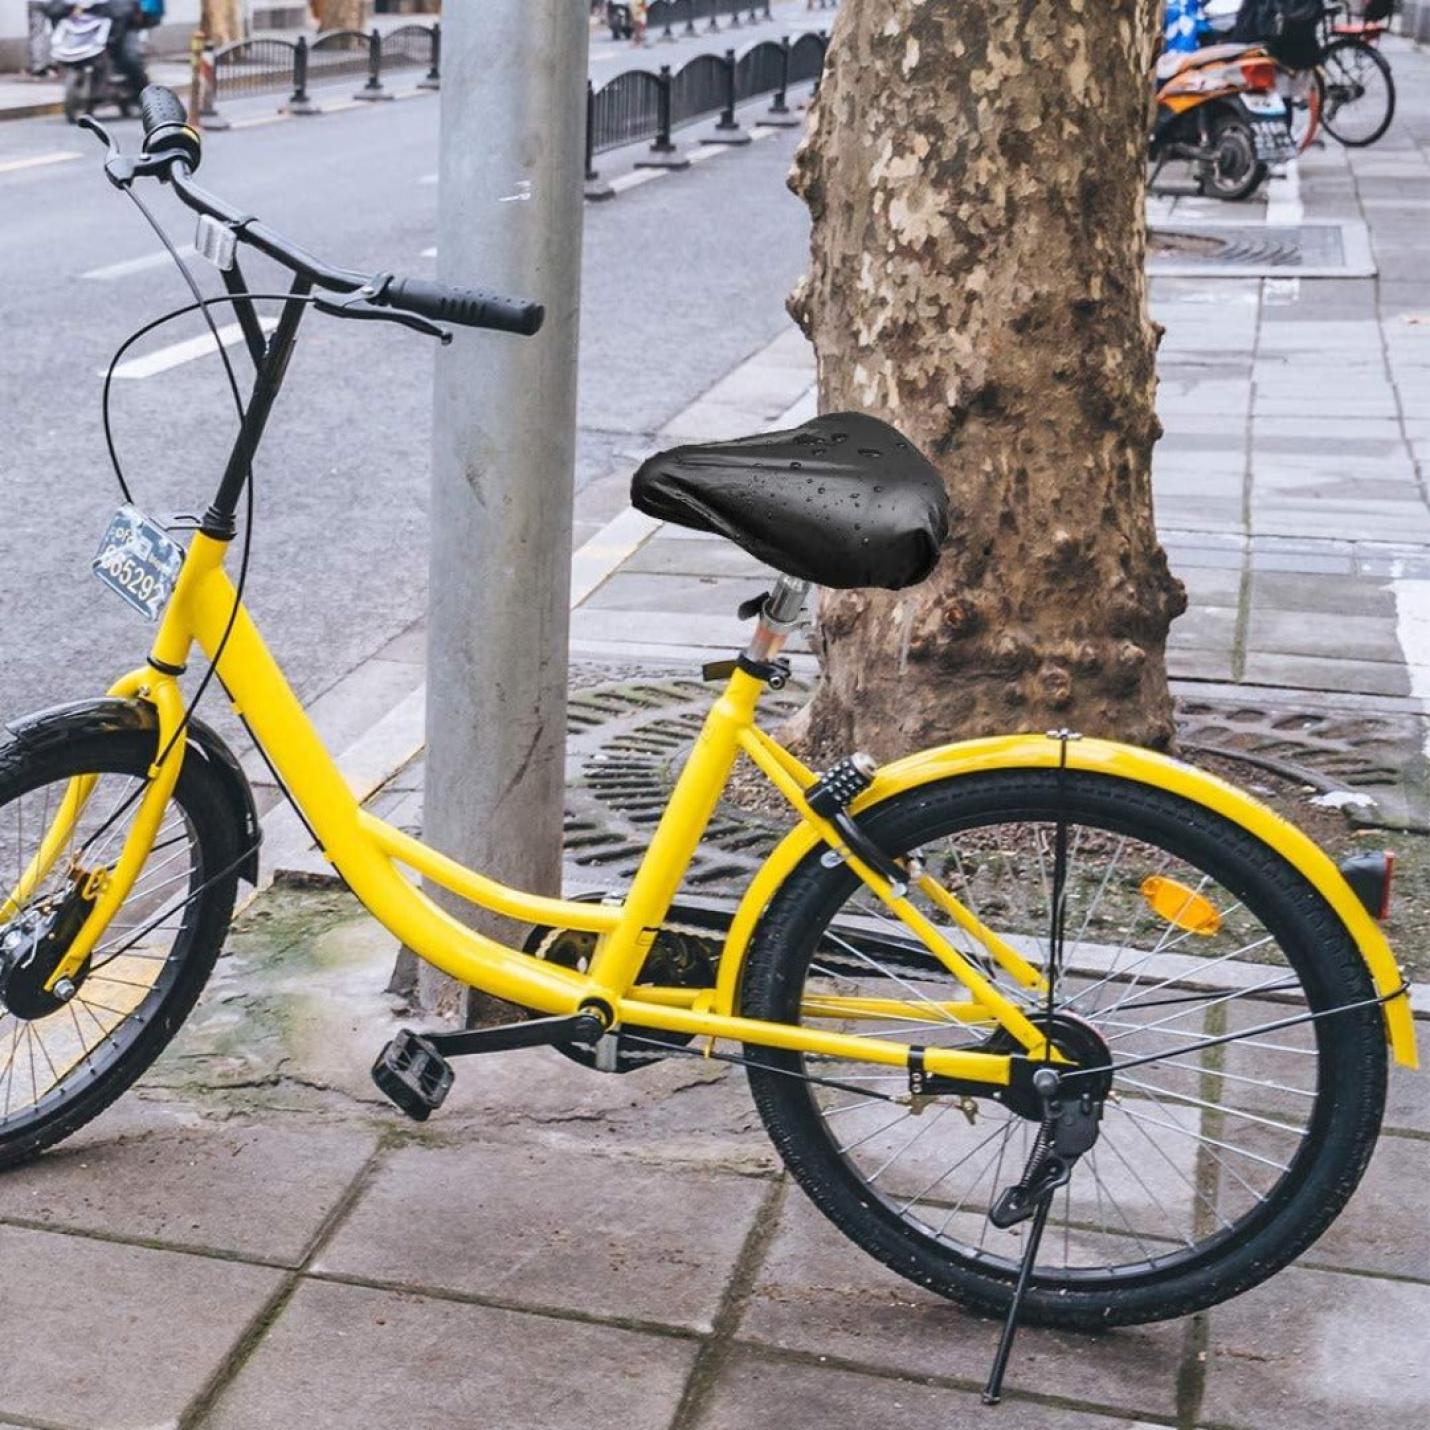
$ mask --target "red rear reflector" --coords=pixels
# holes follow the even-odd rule
[[[1248,88],[1254,91],[1269,91],[1275,88],[1276,67],[1265,63],[1243,65],[1242,70],[1243,78]]]
[[[1341,862],[1339,869],[1356,895],[1368,911],[1378,920],[1384,921],[1389,915],[1395,855],[1392,851],[1387,850],[1353,856]]]

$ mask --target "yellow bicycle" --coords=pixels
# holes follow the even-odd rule
[[[1302,834],[1236,788],[1168,757],[1067,732],[1017,734],[931,749],[880,768],[858,753],[816,773],[756,724],[758,698],[788,674],[779,654],[813,584],[903,587],[929,574],[947,532],[939,474],[889,426],[850,413],[820,418],[795,431],[660,453],[636,474],[634,500],[663,518],[730,536],[783,574],[754,608],[750,645],[706,677],[724,681],[625,895],[594,903],[523,894],[472,871],[366,812],[345,783],[256,629],[226,568],[254,456],[305,312],[400,322],[443,337],[433,319],[529,335],[542,323],[538,304],[329,267],[193,184],[201,147],[172,94],[153,88],[144,95],[145,148],[137,159],[111,151],[105,170],[121,190],[156,175],[201,216],[198,247],[219,266],[228,292],[179,311],[235,307],[258,372],[230,462],[186,546],[127,504],[106,533],[95,574],[158,622],[147,662],[98,698],[14,721],[0,755],[0,1165],[28,1159],[98,1114],[152,1062],[193,1007],[227,933],[240,879],[255,879],[260,828],[241,768],[179,685],[197,646],[335,870],[372,914],[409,947],[451,976],[531,1011],[510,1027],[400,1034],[379,1055],[373,1076],[400,1109],[422,1119],[442,1103],[456,1057],[547,1044],[594,1068],[625,1073],[663,1056],[707,1056],[742,1063],[772,1141],[811,1199],[858,1245],[912,1281],[986,1311],[1074,1328],[1124,1324],[1187,1313],[1252,1287],[1306,1249],[1342,1209],[1367,1164],[1380,1124],[1389,1052],[1409,1066],[1417,1056],[1406,987],[1376,920],[1389,894],[1389,856],[1363,857],[1340,870]],[[676,904],[683,877],[738,757],[745,756],[789,803],[794,824],[731,911]],[[535,928],[524,949],[504,946],[460,924],[421,891],[412,875]],[[269,338],[235,255],[248,244],[294,273]]]

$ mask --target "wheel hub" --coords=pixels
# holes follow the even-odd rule
[[[55,991],[45,988],[89,916],[94,899],[86,894],[87,879],[75,879],[64,894],[48,905],[21,914],[0,928],[0,1000],[11,1014],[24,1021],[40,1020],[59,1010],[72,998],[90,969],[88,956],[70,980],[62,980]]]
[[[1057,1052],[1070,1061],[1051,1065],[1062,1076],[1081,1069],[1106,1067],[1112,1060],[1108,1043],[1093,1025],[1074,1014],[1055,1011],[1050,1023],[1046,1014],[1030,1015],[1029,1021],[1046,1035],[1051,1027],[1050,1040]],[[1032,1121],[1041,1121],[1044,1114],[1043,1100],[1029,1082],[997,1088],[991,1095],[1016,1115]],[[1072,1086],[1099,1101],[1104,1100],[1111,1087],[1113,1076],[1110,1069],[1104,1073],[1076,1079]],[[999,1029],[985,1046],[986,1052],[1021,1053],[1021,1045],[1005,1030]]]

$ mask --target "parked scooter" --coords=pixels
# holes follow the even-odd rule
[[[69,4],[49,6],[52,25],[50,40],[50,59],[62,72],[64,81],[63,110],[67,122],[75,125],[81,116],[92,113],[103,103],[114,103],[125,118],[138,106],[139,90],[112,60],[111,45],[116,21],[109,0],[73,0]]]
[[[1169,159],[1190,160],[1200,193],[1230,201],[1250,198],[1267,178],[1270,165],[1288,162],[1296,153],[1287,105],[1277,89],[1278,63],[1261,46],[1220,43],[1188,53],[1165,53],[1157,68],[1156,111],[1150,145],[1153,184]]]

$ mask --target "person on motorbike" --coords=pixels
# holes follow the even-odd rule
[[[53,23],[78,8],[112,20],[107,46],[108,55],[117,72],[122,75],[137,97],[149,83],[140,36],[147,23],[140,0],[89,0],[81,5],[74,0],[49,0],[45,10],[47,18]]]

